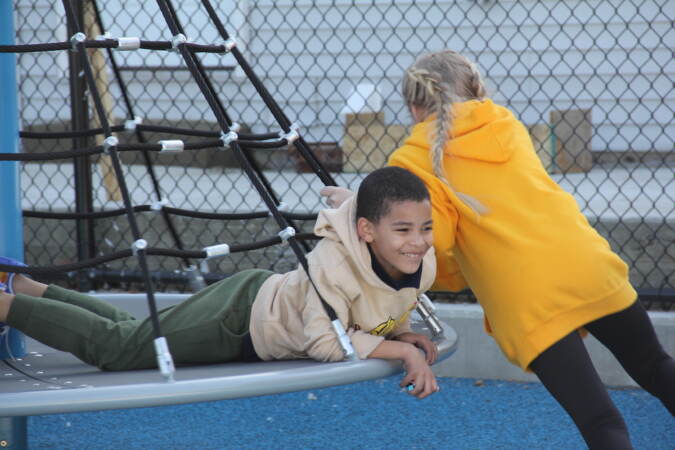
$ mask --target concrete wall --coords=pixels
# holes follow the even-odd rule
[[[436,367],[435,372],[438,376],[525,381],[537,381],[535,374],[527,373],[507,361],[493,339],[484,332],[482,310],[478,304],[459,304],[453,305],[436,303],[439,318],[454,328],[459,337],[459,348],[453,356]],[[598,372],[605,383],[612,386],[636,386],[636,383],[623,370],[610,352],[593,337],[589,335],[585,340],[586,346]],[[661,343],[669,354],[675,357],[675,312],[658,312],[650,311],[649,315]]]

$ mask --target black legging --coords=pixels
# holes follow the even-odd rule
[[[586,349],[578,333],[572,332],[542,353],[531,363],[530,367],[547,389],[569,414],[577,426],[590,449],[632,449],[625,422],[614,404],[593,365]],[[675,360],[666,353],[658,341],[649,317],[640,302],[636,301],[633,305],[624,310],[587,324],[585,328],[613,353],[626,371],[643,389],[660,399],[666,408],[675,416]]]

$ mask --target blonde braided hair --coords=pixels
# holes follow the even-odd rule
[[[431,158],[434,174],[443,182],[452,188],[445,175],[444,164],[444,149],[451,135],[454,119],[453,104],[475,99],[483,99],[486,95],[486,89],[477,67],[470,61],[458,53],[450,50],[422,55],[413,65],[406,70],[403,81],[402,92],[404,99],[409,108],[416,107],[422,110],[427,115],[436,113],[435,130],[431,138]],[[468,195],[455,190],[456,194],[477,213],[484,213],[488,210],[476,199]]]

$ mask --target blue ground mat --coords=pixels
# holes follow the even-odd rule
[[[259,397],[175,406],[37,416],[29,418],[28,448],[87,449],[139,448],[148,449],[382,449],[388,448],[434,449],[581,449],[585,447],[572,422],[540,384],[441,378],[441,393],[421,401],[407,395],[398,388],[399,376],[322,389]],[[610,392],[626,420],[636,449],[657,450],[675,449],[675,421],[656,399],[640,389],[615,389]]]

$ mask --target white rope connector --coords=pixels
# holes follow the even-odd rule
[[[142,118],[139,116],[135,116],[133,120],[131,119],[127,119],[124,124],[125,130],[128,131],[135,131],[135,130],[137,126],[138,125],[142,123]]]
[[[230,131],[237,133],[240,131],[241,127],[241,125],[237,122],[233,122],[231,126],[230,127]]]
[[[76,32],[70,39],[71,44],[72,48],[73,51],[77,51],[77,45],[86,41],[86,36],[85,34],[81,32]]]
[[[181,153],[184,149],[184,142],[181,140],[161,140],[157,142],[162,146],[160,153]]]
[[[281,238],[282,242],[287,242],[288,239],[294,236],[295,236],[296,232],[294,228],[289,226],[278,233],[278,236]]]
[[[177,51],[180,44],[184,44],[188,41],[186,36],[184,34],[180,33],[172,37],[172,48]]]
[[[165,337],[159,337],[154,340],[154,345],[159,369],[164,378],[169,382],[174,382],[174,378],[175,368],[172,356],[169,350],[168,344]]]
[[[207,247],[203,249],[207,254],[207,258],[211,258],[226,255],[230,253],[230,248],[228,244],[220,244]]]
[[[281,139],[285,139],[289,145],[291,144],[300,137],[298,129],[298,127],[296,124],[292,124],[288,133],[286,133],[280,132],[279,134]]]
[[[222,45],[224,46],[225,50],[223,53],[226,53],[232,51],[233,48],[236,47],[237,43],[235,39],[234,38],[230,38],[225,41],[224,41]]]
[[[221,132],[221,140],[223,144],[224,147],[228,147],[230,143],[235,141],[238,140],[238,134],[234,131],[230,131],[227,133]]]
[[[141,42],[140,38],[136,37],[121,37],[117,39],[118,45],[117,50],[123,51],[136,50],[141,47]]]
[[[153,211],[158,212],[162,210],[164,206],[165,206],[169,204],[168,199],[161,199],[154,202],[150,205],[150,209]]]
[[[334,319],[331,323],[335,332],[336,332],[340,345],[342,348],[345,355],[345,358],[354,361],[359,359],[352,345],[351,341],[339,319]]]
[[[138,251],[143,250],[145,250],[148,246],[148,245],[147,241],[141,238],[132,243],[131,249],[133,254],[136,255]]]
[[[104,139],[103,144],[103,149],[104,153],[109,154],[110,150],[110,148],[115,147],[119,144],[119,143],[118,139],[114,136],[109,136]]]

